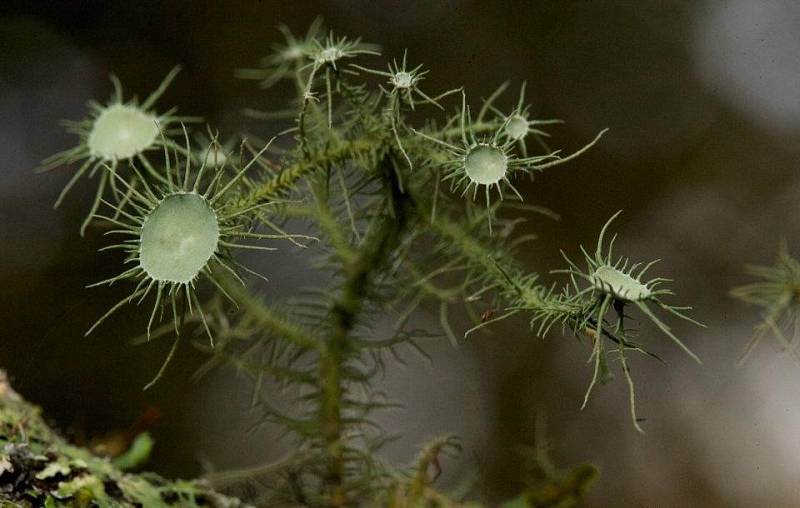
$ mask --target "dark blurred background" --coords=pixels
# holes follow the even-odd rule
[[[528,201],[560,212],[560,222],[534,218],[526,228],[541,236],[525,253],[529,268],[543,272],[563,265],[558,248],[576,256],[578,244],[592,245],[604,220],[621,208],[618,249],[635,259],[664,258],[655,273],[675,279],[676,302],[693,306],[708,330],[677,324],[676,330],[706,363],[700,368],[648,324],[641,325],[641,340],[665,358],[667,366],[639,356],[631,362],[647,436],[636,434],[628,419],[626,385],[621,378],[600,388],[584,412],[578,409],[590,375],[587,346],[555,333],[543,341],[532,338],[523,320],[510,321],[454,350],[445,340],[432,346],[432,365],[408,354],[408,365],[392,369],[381,383],[408,408],[380,417],[389,429],[405,435],[386,450],[387,459],[399,465],[411,459],[423,439],[451,430],[465,438],[465,454],[445,464],[449,483],[476,473],[493,499],[518,490],[521,461],[514,448],[532,443],[535,414],[547,415],[556,463],[567,465],[590,460],[603,474],[588,506],[800,506],[800,367],[768,343],[738,370],[734,364],[758,314],[728,298],[729,287],[745,282],[743,264],[772,262],[780,237],[800,252],[800,152],[800,4],[793,0],[670,1],[458,1],[367,0],[287,1],[82,1],[4,2],[0,6],[0,301],[2,324],[1,366],[9,371],[19,392],[41,405],[57,426],[80,441],[130,426],[149,406],[163,413],[152,429],[157,445],[150,466],[168,476],[192,477],[209,467],[220,469],[257,464],[278,457],[284,448],[272,428],[251,429],[247,383],[223,371],[193,383],[189,377],[206,357],[186,347],[155,389],[142,391],[170,347],[166,341],[134,347],[129,340],[142,332],[147,312],[128,307],[89,338],[82,337],[89,324],[131,290],[125,285],[89,290],[83,286],[119,272],[119,258],[95,251],[106,243],[95,230],[82,240],[77,233],[95,186],[83,180],[57,212],[51,206],[71,170],[33,174],[40,159],[75,144],[58,121],[83,118],[89,98],[105,102],[111,91],[108,73],[118,73],[128,94],[147,95],[175,63],[185,68],[158,105],[205,117],[225,134],[246,130],[268,136],[282,127],[244,118],[241,108],[278,109],[285,105],[288,89],[263,90],[233,78],[234,68],[254,66],[280,37],[274,26],[284,23],[301,34],[318,14],[334,31],[382,44],[386,57],[408,56],[432,69],[424,88],[433,93],[463,84],[474,103],[508,78],[513,86],[500,103],[510,107],[523,80],[536,117],[564,119],[567,124],[553,128],[554,145],[573,151],[605,127],[612,129],[599,146],[575,162],[545,174],[521,189]],[[250,259],[273,277],[264,289],[268,298],[282,298],[310,282],[307,266],[287,251]],[[436,316],[422,313],[420,320],[435,328]]]

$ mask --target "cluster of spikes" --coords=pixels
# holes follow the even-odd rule
[[[771,266],[748,266],[747,273],[758,281],[735,288],[731,292],[732,296],[748,304],[758,307],[761,311],[761,320],[755,327],[753,335],[739,357],[739,364],[743,363],[765,337],[773,336],[781,349],[800,362],[800,354],[797,350],[800,334],[800,262],[790,254],[786,242],[781,242],[775,264]]]
[[[318,21],[301,37],[282,27],[283,39],[257,68],[237,71],[238,77],[255,80],[266,89],[284,80],[294,83],[295,96],[286,111],[248,111],[273,121],[292,119],[274,142],[258,150],[242,143],[237,157],[234,142],[219,143],[215,134],[198,150],[191,147],[187,130],[174,127],[193,118],[174,116],[174,110],[159,114],[151,108],[178,70],[173,71],[144,103],[122,103],[121,85],[109,106],[94,105],[91,117],[70,127],[80,135],[80,145],[46,160],[44,169],[80,163],[61,196],[83,175],[99,173],[100,180],[89,220],[122,240],[106,248],[123,252],[124,271],[95,285],[129,283],[132,292],[101,317],[90,332],[122,307],[150,300],[145,339],[176,336],[158,380],[181,339],[189,337],[212,358],[198,375],[217,365],[233,368],[253,381],[253,406],[261,411],[263,421],[282,425],[294,438],[294,453],[279,463],[258,470],[270,487],[256,503],[271,506],[350,506],[378,499],[391,506],[463,506],[464,494],[447,494],[436,488],[429,468],[456,446],[451,437],[431,443],[413,469],[401,473],[377,459],[380,448],[390,437],[374,424],[372,413],[397,404],[373,385],[375,376],[413,351],[426,356],[423,342],[446,336],[457,346],[465,337],[515,315],[526,316],[535,334],[544,335],[557,326],[591,339],[595,368],[590,389],[606,370],[605,340],[615,344],[630,383],[625,350],[643,350],[631,341],[623,321],[627,304],[636,307],[672,340],[685,347],[650,307],[687,319],[682,310],[661,301],[669,294],[662,279],[642,280],[646,266],[611,261],[611,247],[604,251],[602,231],[595,256],[586,255],[587,270],[569,262],[570,285],[547,285],[514,258],[531,235],[517,235],[517,226],[533,216],[555,216],[549,210],[522,202],[531,175],[575,159],[597,143],[605,131],[567,156],[549,148],[542,127],[559,121],[535,119],[525,100],[525,85],[507,110],[500,105],[507,82],[482,102],[475,118],[461,86],[435,94],[421,88],[428,71],[406,55],[382,65],[370,65],[380,47],[324,31]],[[292,297],[270,302],[257,292],[256,273],[235,260],[236,249],[273,250],[281,239],[317,257],[307,261],[329,283],[324,287],[297,290]],[[415,312],[437,307],[442,330],[433,332],[412,327]],[[453,307],[462,308],[474,323],[466,325],[451,318]],[[410,112],[431,114],[427,120],[412,124]],[[612,308],[617,314],[616,324],[607,317]],[[304,235],[285,232],[300,227]]]

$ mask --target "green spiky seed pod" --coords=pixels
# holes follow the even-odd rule
[[[198,117],[176,117],[174,108],[159,114],[152,108],[181,69],[177,65],[167,75],[156,89],[141,104],[137,100],[123,101],[122,85],[116,76],[110,76],[115,90],[111,100],[106,106],[93,101],[89,103],[90,116],[79,122],[67,122],[68,131],[77,134],[80,138],[78,146],[56,154],[43,161],[40,170],[45,171],[79,162],[82,163],[59,194],[54,206],[58,207],[75,183],[84,175],[92,176],[104,166],[110,168],[110,172],[100,171],[99,181],[94,200],[88,215],[81,227],[82,236],[104,195],[107,184],[116,185],[114,178],[120,163],[136,162],[146,169],[149,177],[164,183],[164,176],[154,169],[147,156],[147,152],[163,146],[175,146],[161,133],[172,134],[170,127],[178,123],[198,121]]]
[[[183,158],[182,168],[171,168],[169,153],[165,158],[166,185],[153,187],[134,169],[135,181],[130,183],[113,174],[131,198],[117,205],[105,202],[115,213],[114,217],[97,215],[97,219],[109,221],[117,227],[111,233],[121,234],[127,239],[106,249],[119,249],[128,254],[126,262],[135,265],[116,276],[91,285],[96,286],[126,280],[137,282],[133,292],[109,310],[88,330],[88,334],[120,307],[131,302],[141,302],[154,292],[155,298],[147,328],[149,338],[152,326],[159,318],[167,301],[172,311],[175,332],[180,337],[180,324],[187,309],[190,315],[197,311],[213,346],[213,338],[196,291],[196,281],[200,278],[206,279],[227,295],[218,280],[220,273],[227,273],[244,282],[237,274],[237,268],[259,276],[234,260],[230,251],[236,249],[276,250],[272,247],[241,242],[248,239],[256,241],[297,238],[281,231],[274,234],[255,233],[249,230],[249,224],[254,219],[257,209],[272,204],[243,208],[230,199],[235,187],[268,147],[269,143],[232,176],[228,176],[225,168],[202,163],[196,172],[192,168],[193,156],[188,143],[181,156],[175,151],[176,160]]]
[[[577,298],[587,298],[592,304],[587,316],[595,325],[591,358],[594,362],[594,372],[584,398],[583,407],[587,404],[593,388],[598,380],[609,376],[603,337],[603,329],[607,313],[613,309],[617,317],[614,329],[623,373],[628,383],[631,418],[636,429],[643,433],[636,414],[634,386],[625,354],[626,350],[642,350],[626,341],[625,317],[625,306],[630,304],[636,307],[667,336],[697,362],[702,363],[698,357],[671,331],[670,327],[654,314],[648,305],[654,305],[675,316],[699,326],[705,326],[682,313],[691,308],[670,305],[662,301],[662,297],[674,294],[670,290],[662,287],[669,279],[655,278],[646,281],[641,278],[656,262],[631,264],[627,257],[613,261],[613,247],[615,235],[605,249],[604,238],[611,223],[622,211],[613,215],[604,225],[599,236],[593,256],[581,247],[588,268],[585,272],[562,253],[570,268],[564,270],[556,270],[555,273],[568,273],[572,279]],[[589,283],[589,287],[581,287],[575,278],[581,279]]]

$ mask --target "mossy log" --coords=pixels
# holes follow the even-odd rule
[[[153,473],[132,473],[123,470],[142,463],[142,457],[147,455],[152,442],[144,435],[134,443],[126,454],[115,459],[99,456],[84,448],[72,445],[47,425],[42,417],[40,408],[26,401],[12,389],[4,372],[0,370],[0,508],[15,507],[79,507],[136,507],[151,508],[174,507],[200,507],[223,508],[244,506],[239,500],[217,493],[201,480],[167,480]]]

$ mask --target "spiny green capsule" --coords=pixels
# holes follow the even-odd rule
[[[134,264],[119,275],[92,285],[108,284],[126,279],[137,283],[131,295],[117,304],[91,327],[88,334],[112,313],[127,302],[144,300],[149,294],[155,293],[155,301],[147,328],[148,334],[166,299],[171,301],[176,329],[179,319],[175,301],[181,297],[191,313],[196,308],[206,322],[195,289],[198,278],[206,279],[219,287],[216,279],[223,272],[238,278],[235,267],[254,273],[233,260],[230,251],[236,249],[275,250],[271,247],[244,243],[240,240],[292,239],[287,233],[265,234],[250,231],[248,226],[258,208],[269,204],[241,209],[230,197],[248,169],[253,165],[269,146],[265,147],[248,163],[229,176],[224,168],[203,162],[197,171],[192,170],[193,155],[188,143],[184,151],[184,170],[170,168],[170,155],[165,155],[167,183],[161,187],[153,186],[134,170],[135,182],[130,183],[115,174],[116,181],[126,189],[130,200],[119,204],[105,203],[115,212],[113,217],[97,215],[100,220],[106,220],[117,226],[109,233],[125,235],[127,240],[107,248],[120,249],[128,255],[127,263]]]
[[[629,304],[637,308],[670,339],[700,364],[700,360],[652,310],[650,306],[655,306],[672,315],[700,326],[705,326],[685,315],[684,311],[691,308],[671,305],[662,301],[662,297],[673,295],[672,291],[661,286],[670,281],[663,278],[655,278],[645,281],[641,278],[656,261],[645,264],[639,263],[630,264],[627,258],[619,258],[615,263],[612,259],[615,236],[606,246],[604,240],[608,227],[621,211],[607,221],[600,233],[593,256],[581,247],[588,269],[581,269],[564,254],[569,269],[555,271],[569,274],[575,290],[575,298],[584,301],[584,323],[594,328],[591,332],[593,343],[591,358],[594,362],[594,372],[584,398],[583,407],[587,404],[593,388],[598,380],[607,375],[607,364],[603,333],[607,323],[607,313],[614,311],[617,317],[613,332],[616,339],[622,369],[629,386],[630,411],[634,427],[641,432],[636,414],[634,385],[627,362],[626,350],[644,350],[628,341],[624,321],[627,317],[625,307]],[[577,279],[584,279],[590,287],[579,287]]]
[[[658,277],[643,282],[644,275],[658,260],[652,261],[646,264],[639,263],[631,264],[627,258],[619,258],[615,263],[612,259],[615,235],[606,247],[604,240],[607,230],[611,223],[622,211],[611,217],[603,227],[599,236],[594,256],[582,249],[588,269],[584,271],[562,253],[569,265],[568,269],[554,271],[570,274],[573,278],[577,277],[589,283],[592,287],[584,289],[574,284],[579,295],[588,294],[594,297],[596,310],[595,321],[600,328],[605,319],[605,313],[611,309],[612,303],[621,306],[630,303],[639,309],[666,335],[700,364],[699,358],[652,312],[648,305],[654,305],[671,314],[687,321],[703,326],[681,312],[690,308],[670,305],[662,301],[663,297],[673,295],[672,291],[663,287],[670,280]]]
[[[106,106],[91,101],[89,117],[77,122],[67,122],[68,130],[80,137],[77,146],[53,155],[44,161],[39,170],[44,171],[81,162],[61,192],[53,206],[58,207],[72,187],[85,175],[91,176],[101,169],[94,201],[88,214],[81,227],[82,235],[105,195],[108,182],[114,189],[120,163],[130,164],[135,163],[146,170],[150,178],[161,183],[166,183],[166,177],[155,169],[147,157],[148,152],[160,147],[171,147],[175,145],[167,137],[174,133],[170,128],[173,124],[197,121],[199,118],[176,116],[174,108],[162,113],[155,112],[154,105],[181,69],[178,65],[170,71],[158,87],[140,104],[136,99],[124,102],[121,82],[114,75],[110,76],[115,90],[111,100]],[[102,171],[105,166],[111,171]]]

